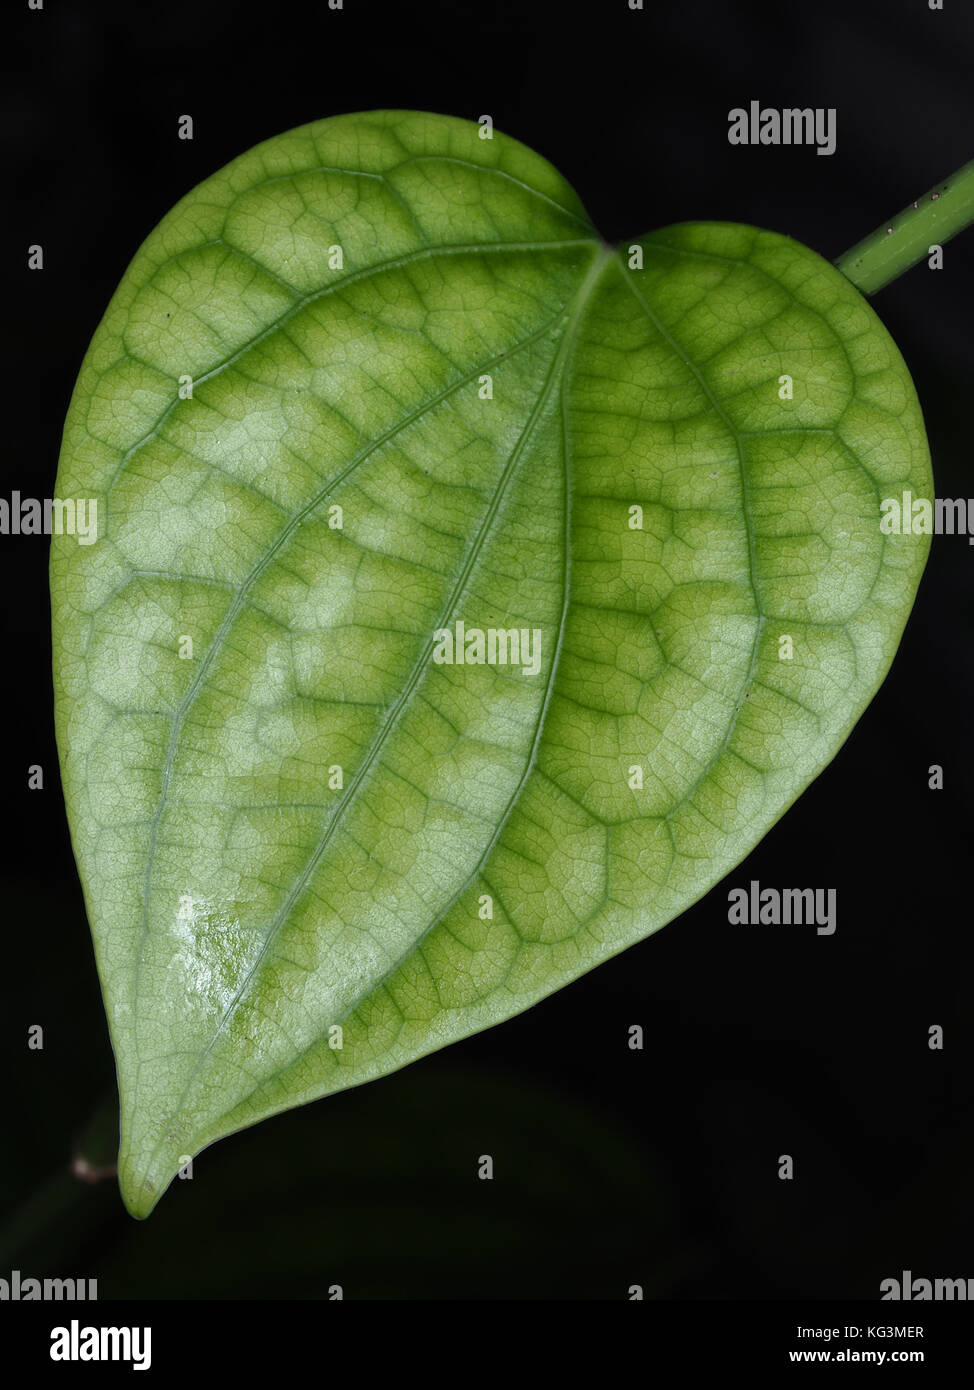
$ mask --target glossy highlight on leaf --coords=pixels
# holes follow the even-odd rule
[[[146,1216],[186,1159],[219,1138],[287,1108],[366,1081],[517,1013],[673,919],[742,859],[835,754],[887,672],[914,599],[929,540],[880,533],[880,497],[907,489],[931,496],[928,450],[910,373],[871,307],[832,265],[788,237],[734,224],[683,223],[613,250],[601,243],[576,195],[548,163],[512,139],[461,120],[411,112],[375,112],[319,121],[261,144],[196,188],[153,231],[127,270],[86,355],[66,421],[56,496],[98,499],[98,542],[54,537],[51,563],[57,732],[67,804],[117,1062],[121,1101],[120,1185],[130,1211]]]

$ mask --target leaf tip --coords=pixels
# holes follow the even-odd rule
[[[137,1220],[145,1220],[153,1211],[168,1187],[175,1173],[163,1174],[158,1171],[147,1170],[142,1166],[129,1162],[120,1162],[118,1171],[120,1192],[124,1205],[131,1216]]]
[[[144,1220],[150,1215],[161,1195],[149,1179],[145,1179],[141,1183],[129,1181],[120,1175],[120,1189],[123,1202],[130,1215],[137,1220]]]

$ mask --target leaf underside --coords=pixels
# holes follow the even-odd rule
[[[440,115],[380,111],[322,121],[263,143],[194,190],[154,230],[128,269],[85,358],[67,419],[55,495],[98,500],[98,542],[52,538],[56,721],[66,798],[117,1061],[122,1108],[121,1191],[132,1214],[146,1216],[189,1154],[270,1114],[368,1080],[518,1012],[674,918],[744,857],[834,755],[886,673],[916,594],[928,538],[880,534],[880,498],[903,489],[930,496],[929,458],[915,390],[895,344],[857,290],[816,253],[784,237],[742,225],[697,223],[663,229],[612,252],[601,243],[574,193],[548,163],[513,140]],[[436,632],[538,632],[536,666],[439,662]]]

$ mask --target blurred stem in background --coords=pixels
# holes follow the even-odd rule
[[[75,1139],[63,1169],[53,1174],[20,1205],[0,1228],[0,1269],[15,1268],[21,1252],[29,1245],[33,1257],[39,1247],[47,1253],[53,1268],[63,1244],[76,1245],[79,1225],[95,1227],[103,1217],[107,1192],[110,1203],[117,1203],[115,1179],[118,1142],[118,1110],[116,1093],[113,1089],[102,1097],[81,1134]],[[96,1184],[103,1189],[95,1199],[92,1189]]]

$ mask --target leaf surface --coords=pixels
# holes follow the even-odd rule
[[[614,252],[600,242],[574,192],[544,160],[504,135],[438,115],[380,112],[326,120],[263,143],[191,192],[150,235],[126,273],[85,358],[66,423],[56,496],[98,500],[98,542],[52,538],[56,722],[67,804],[117,1061],[122,1108],[121,1189],[131,1212],[146,1216],[185,1159],[224,1135],[286,1108],[365,1081],[518,1012],[671,920],[741,860],[834,755],[888,670],[920,580],[928,538],[880,533],[881,497],[932,494],[926,440],[911,378],[891,338],[856,289],[816,253],[780,235],[732,224],[683,224],[654,233]],[[444,633],[473,658],[483,632],[484,664],[450,663]]]

